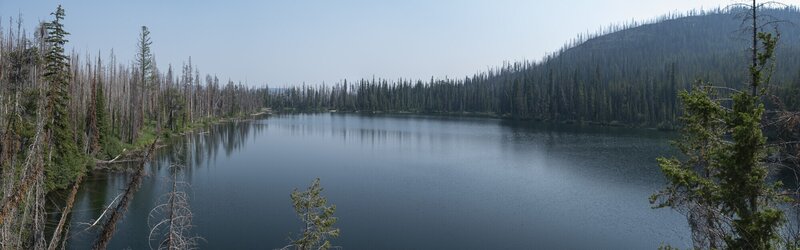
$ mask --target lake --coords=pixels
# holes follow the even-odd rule
[[[205,249],[276,249],[288,244],[287,236],[298,234],[301,224],[292,208],[289,195],[295,188],[306,189],[316,177],[321,178],[324,196],[335,205],[341,236],[331,243],[347,249],[654,249],[663,243],[683,248],[692,247],[684,217],[669,209],[652,210],[647,198],[665,184],[654,158],[672,152],[668,142],[675,134],[658,131],[510,121],[497,119],[403,115],[368,115],[325,113],[308,115],[276,115],[262,120],[220,124],[203,133],[196,133],[172,140],[171,146],[160,149],[156,158],[147,168],[148,173],[111,242],[109,249],[148,249],[148,213],[164,199],[163,195],[171,186],[168,167],[172,159],[183,155],[186,165],[181,176],[191,187],[189,192],[194,224],[193,232],[204,238],[199,247]],[[99,230],[87,227],[123,189],[131,174],[125,173],[95,173],[83,183],[76,201],[70,229],[69,249],[84,249],[92,244]]]

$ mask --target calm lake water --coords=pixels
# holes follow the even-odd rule
[[[304,189],[317,177],[321,178],[324,194],[337,208],[338,225],[342,233],[333,243],[347,249],[654,249],[663,243],[684,248],[691,247],[687,224],[682,216],[668,209],[652,210],[647,197],[665,185],[654,159],[671,151],[668,142],[672,134],[657,131],[515,122],[481,118],[339,114],[312,115],[278,115],[262,120],[224,124],[213,127],[208,133],[187,135],[159,152],[158,159],[147,167],[148,173],[111,242],[110,249],[148,249],[148,213],[161,201],[170,184],[168,166],[177,151],[184,152],[186,163],[182,178],[191,184],[190,196],[196,233],[204,238],[199,247],[206,249],[273,249],[285,246],[291,233],[299,232],[301,226],[291,206],[289,195],[295,187]],[[124,173],[100,173],[82,184],[71,222],[69,249],[85,249],[95,240],[97,229],[87,227],[122,190],[130,177]]]

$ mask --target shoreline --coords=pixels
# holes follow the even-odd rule
[[[600,127],[627,128],[643,129],[668,132],[673,132],[678,131],[678,128],[672,127],[664,127],[649,125],[634,125],[617,122],[601,122],[589,121],[567,120],[550,120],[535,118],[517,119],[508,114],[502,115],[490,112],[423,112],[401,111],[340,111],[336,110],[308,111],[282,111],[277,112],[276,114],[298,114],[329,113],[359,114],[368,115],[425,115],[447,117],[464,117],[487,118],[497,119],[509,121],[536,122],[555,124],[582,125]]]
[[[126,171],[127,167],[114,167],[114,165],[129,163],[140,162],[144,160],[142,154],[151,144],[155,143],[155,150],[168,146],[165,138],[171,138],[177,136],[184,136],[193,133],[208,133],[208,131],[197,131],[200,130],[205,130],[211,126],[231,122],[248,121],[253,120],[257,117],[268,116],[273,114],[268,110],[262,110],[257,112],[249,114],[245,114],[224,118],[213,118],[201,120],[188,125],[184,128],[176,131],[168,131],[156,132],[161,134],[156,137],[155,141],[151,140],[136,141],[129,147],[124,147],[121,153],[117,156],[111,159],[106,160],[90,157],[92,159],[90,168],[86,173],[91,173],[97,171]]]

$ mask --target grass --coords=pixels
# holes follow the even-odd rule
[[[143,150],[157,140],[158,135],[156,128],[156,122],[151,120],[145,121],[145,126],[139,131],[139,135],[133,143],[121,143],[121,147],[129,151]],[[246,117],[244,114],[224,118],[214,117],[204,117],[175,130],[163,129],[162,130],[161,138],[168,138],[178,134],[180,134],[198,129],[204,129],[216,124],[232,119]]]
[[[135,141],[131,144],[127,143],[121,143],[123,149],[128,150],[137,150],[142,149],[146,147],[156,141],[157,135],[155,131],[155,126],[153,122],[146,122],[145,126],[139,131],[139,135]]]

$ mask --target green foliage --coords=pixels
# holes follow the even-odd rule
[[[340,230],[333,227],[338,218],[333,217],[336,208],[335,205],[327,205],[327,201],[320,193],[324,190],[320,185],[320,180],[318,177],[307,190],[302,192],[295,189],[291,194],[291,198],[294,209],[304,224],[304,228],[302,232],[302,237],[293,241],[291,246],[293,246],[297,249],[330,249],[332,246],[328,239],[334,238],[339,236]]]
[[[715,179],[722,167],[717,157],[723,144],[722,139],[726,129],[723,119],[725,111],[722,105],[715,100],[717,95],[710,86],[700,83],[693,88],[691,92],[683,91],[679,95],[684,107],[683,115],[680,119],[684,123],[680,139],[672,143],[684,154],[683,160],[662,157],[658,158],[659,165],[669,184],[665,189],[652,196],[650,200],[657,208],[669,207],[679,210],[688,217],[693,236],[695,247],[704,248],[715,248],[722,244],[722,239],[719,235],[725,234],[727,230],[720,217],[720,185]]]
[[[129,143],[122,143],[120,147],[130,150],[139,150],[144,149],[155,141],[158,137],[155,126],[152,122],[146,122],[145,126],[140,130],[138,136],[136,136],[136,140],[132,143],[128,144]]]
[[[167,119],[167,128],[171,131],[176,131],[181,130],[179,124],[185,124],[185,118],[184,114],[188,112],[186,108],[186,101],[176,89],[170,88],[166,90],[165,96],[166,102],[165,106]]]
[[[118,155],[122,152],[122,149],[120,140],[113,132],[107,106],[103,83],[98,83],[96,89],[96,103],[95,114],[98,125],[97,125],[100,144],[101,151],[100,154],[103,158],[109,159]]]
[[[28,121],[23,123],[22,130],[17,133],[24,138],[33,138],[35,131],[35,124],[36,118],[39,114],[37,113],[39,104],[38,101],[41,97],[39,89],[34,89],[26,91],[22,94],[23,98],[22,105],[22,114],[23,121]]]
[[[758,40],[762,42],[764,48],[756,54],[756,63],[750,67],[752,79],[751,85],[753,93],[740,92],[733,94],[733,109],[727,113],[725,121],[731,131],[732,144],[726,144],[720,158],[721,163],[725,166],[719,173],[723,211],[737,215],[732,222],[736,235],[729,236],[726,241],[730,247],[738,249],[770,249],[774,240],[778,238],[778,227],[783,221],[783,213],[772,205],[776,200],[775,187],[766,183],[768,170],[763,161],[766,154],[766,140],[761,127],[763,115],[765,110],[758,89],[764,82],[768,82],[769,74],[767,63],[773,56],[776,40],[771,34],[757,33]]]
[[[151,50],[152,41],[151,41],[149,29],[145,26],[142,26],[139,38],[137,45],[138,50],[136,58],[136,63],[139,67],[140,79],[142,82],[142,87],[144,88],[148,87],[146,82],[151,77],[149,77],[152,72],[152,61],[153,56]]]
[[[668,245],[663,244],[658,247],[658,250],[679,250],[679,248],[673,247],[669,245]]]
[[[45,171],[46,177],[45,183],[48,190],[65,188],[86,170],[86,158],[79,149],[75,141],[74,132],[72,128],[69,114],[67,110],[69,101],[69,81],[70,77],[68,59],[64,52],[65,36],[69,34],[63,28],[64,9],[59,5],[57,9],[53,14],[55,18],[52,22],[44,24],[47,31],[46,43],[49,47],[45,55],[45,69],[44,78],[49,84],[47,96],[47,110],[48,114],[46,128],[48,139],[51,146],[49,150]]]
[[[776,190],[780,183],[771,184],[767,183],[768,168],[764,162],[767,150],[762,124],[764,114],[763,91],[758,91],[763,83],[769,82],[771,67],[768,63],[773,56],[777,39],[770,34],[756,33],[762,47],[754,53],[754,62],[749,69],[752,80],[749,85],[752,91],[735,91],[731,95],[729,108],[725,107],[709,85],[697,87],[690,93],[683,92],[680,96],[684,106],[682,138],[674,144],[685,156],[683,160],[676,159],[658,158],[659,164],[668,182],[668,186],[661,192],[652,196],[650,201],[658,207],[671,207],[687,213],[696,248],[769,249],[776,248],[775,243],[779,236],[779,227],[784,221],[783,212],[776,208],[777,197]]]

